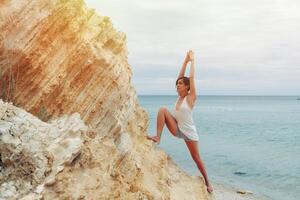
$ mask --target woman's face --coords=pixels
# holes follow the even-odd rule
[[[176,87],[177,91],[177,92],[187,90],[187,87],[184,83],[182,79],[178,80]]]

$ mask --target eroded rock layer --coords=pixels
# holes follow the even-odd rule
[[[0,168],[0,199],[19,198],[36,188],[40,191],[37,194],[43,191],[44,184],[48,186],[56,182],[56,175],[63,170],[64,166],[69,164],[79,155],[83,142],[83,133],[87,131],[87,127],[80,118],[79,114],[74,114],[69,117],[64,117],[54,120],[49,123],[43,122],[34,116],[21,109],[0,100],[0,151],[1,155]]]

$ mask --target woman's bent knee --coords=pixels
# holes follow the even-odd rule
[[[161,108],[160,106],[159,112],[165,112],[169,110],[165,107],[163,106],[162,106]]]

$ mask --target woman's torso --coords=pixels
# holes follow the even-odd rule
[[[178,126],[178,127],[180,130],[181,131],[190,138],[196,140],[198,140],[198,136],[195,124],[194,123],[192,115],[192,110],[188,104],[187,100],[187,96],[185,96],[181,103],[178,107],[176,111],[176,106],[178,102],[179,98],[177,98],[177,100],[175,103],[174,114],[174,118],[175,116]]]

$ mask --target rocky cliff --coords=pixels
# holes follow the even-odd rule
[[[13,105],[0,101],[0,142],[1,157],[0,168],[0,199],[118,199],[209,199],[202,177],[190,177],[176,166],[170,157],[145,138],[148,122],[148,115],[139,105],[136,93],[131,84],[132,73],[127,59],[126,38],[124,33],[116,31],[108,17],[98,15],[92,10],[87,9],[83,0],[1,0],[0,5],[1,18],[0,25],[0,77],[1,99],[6,102],[12,102]]]

